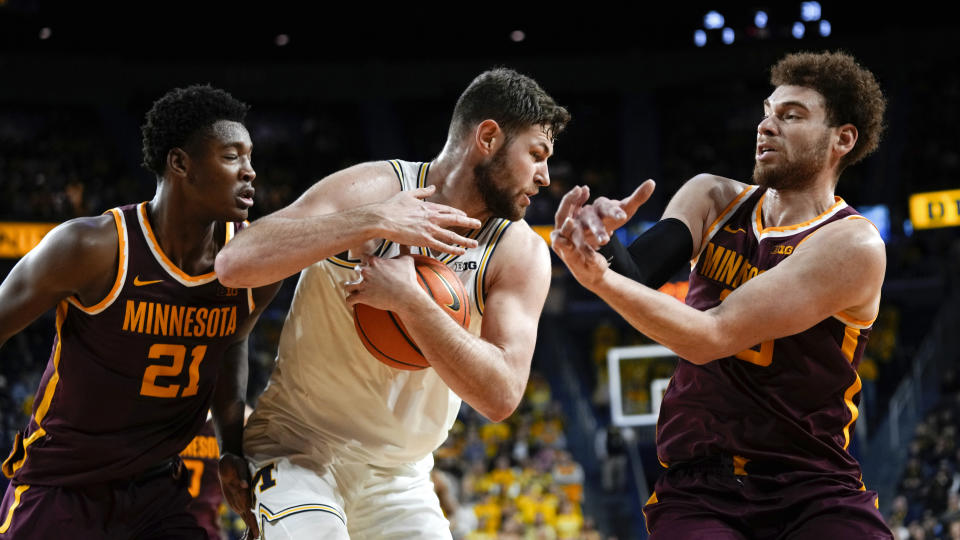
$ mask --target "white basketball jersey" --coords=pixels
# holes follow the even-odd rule
[[[355,266],[360,262],[345,253],[316,263],[302,271],[280,340],[276,369],[244,431],[246,455],[262,458],[285,456],[317,470],[334,461],[388,466],[419,461],[443,443],[458,413],[460,400],[431,368],[411,372],[388,367],[369,354],[356,333],[352,309],[346,305],[343,282],[356,278]],[[440,254],[435,257],[456,272],[468,291],[471,313],[470,331],[479,336],[483,313],[484,275],[490,259],[511,221],[492,217],[468,236],[477,240],[478,246],[459,256]],[[429,163],[415,163],[391,160],[403,191],[425,186]],[[381,241],[375,253],[386,258],[397,256],[400,248],[391,241]],[[413,247],[412,252],[434,256],[425,249]]]

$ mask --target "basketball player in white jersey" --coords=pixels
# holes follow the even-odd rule
[[[526,387],[539,318],[550,282],[549,254],[545,244],[522,219],[532,196],[549,182],[547,163],[556,137],[570,116],[530,78],[504,68],[479,74],[457,101],[444,150],[430,163],[394,161],[359,164],[321,180],[290,206],[260,220],[238,235],[218,257],[216,267],[220,280],[232,287],[271,283],[303,270],[280,342],[276,369],[246,428],[244,448],[255,475],[250,481],[241,456],[226,456],[220,461],[224,487],[233,508],[243,514],[252,533],[262,532],[265,538],[451,538],[429,477],[433,450],[442,443],[455,419],[462,399],[494,422],[513,413]],[[362,303],[396,312],[432,367],[416,372],[387,367],[367,353],[354,329],[352,305]],[[456,271],[468,290],[472,324],[465,330],[446,315],[416,283],[412,257],[402,256],[401,246],[438,258]]]

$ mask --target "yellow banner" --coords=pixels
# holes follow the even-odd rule
[[[39,243],[47,233],[59,224],[55,223],[0,222],[0,258],[18,258],[23,256]]]
[[[960,189],[943,191],[919,193],[911,195],[909,200],[910,218],[915,229],[923,229],[956,226],[960,225]]]
[[[550,234],[554,227],[551,225],[533,225],[531,227],[535,233],[542,237],[547,244],[550,245]]]

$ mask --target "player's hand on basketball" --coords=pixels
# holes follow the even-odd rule
[[[248,462],[243,457],[230,453],[224,453],[219,460],[219,473],[222,491],[229,505],[243,520],[248,528],[245,538],[258,538],[260,534],[256,517],[252,512],[253,502],[251,483]]]
[[[413,257],[403,255],[389,259],[377,257],[368,257],[357,268],[358,278],[344,284],[347,295],[346,300],[349,307],[361,303],[375,308],[399,313],[406,307],[410,306],[419,296],[433,302],[417,282]]]
[[[551,247],[565,264],[577,280],[585,287],[589,289],[603,277],[609,266],[604,256],[584,243],[582,237],[583,231],[581,225],[572,218],[567,218],[559,228],[555,228],[551,233]],[[572,239],[579,238],[578,242]]]
[[[455,255],[463,254],[466,248],[473,248],[477,246],[477,241],[448,230],[452,228],[476,229],[482,225],[480,221],[469,217],[461,210],[445,205],[424,200],[435,192],[434,186],[407,191],[402,191],[381,204],[380,209],[382,236],[399,244],[426,247],[432,250]]]

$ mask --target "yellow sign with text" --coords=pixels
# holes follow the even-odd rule
[[[924,229],[955,226],[960,226],[960,189],[943,191],[918,193],[910,195],[909,204],[911,221],[915,229]]]
[[[56,223],[0,222],[0,258],[20,258],[36,246],[47,233],[59,224]]]

